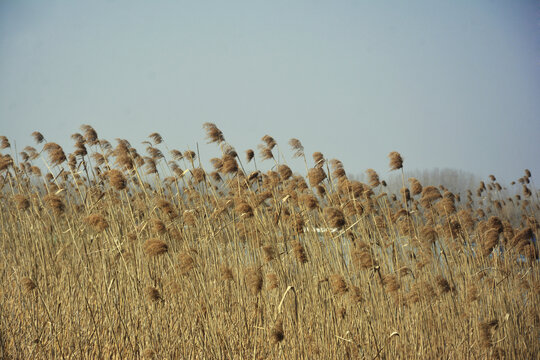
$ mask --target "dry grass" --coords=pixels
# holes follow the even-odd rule
[[[89,126],[82,126],[82,134],[73,134],[76,152],[67,155],[56,143],[45,143],[41,153],[31,147],[16,155],[7,138],[2,138],[0,212],[0,358],[79,358],[221,358],[225,359],[304,358],[353,358],[368,359],[421,358],[537,358],[540,351],[540,277],[537,246],[539,202],[529,171],[514,185],[519,194],[513,196],[492,178],[477,189],[453,194],[442,188],[409,179],[410,187],[388,194],[384,183],[374,171],[369,169],[370,185],[349,179],[340,160],[328,160],[316,152],[310,165],[299,140],[291,139],[292,152],[306,162],[305,179],[277,159],[281,148],[268,134],[261,139],[259,170],[252,150],[246,151],[248,163],[244,165],[215,124],[204,124],[208,139],[218,150],[214,172],[206,172],[193,150],[164,152],[167,148],[159,134],[152,133],[144,156],[123,139],[114,147]],[[390,170],[404,169],[403,157],[394,151],[390,155]],[[32,135],[39,145],[45,138],[37,131]],[[43,161],[49,165],[43,175],[37,165]],[[274,171],[259,171],[267,163]]]

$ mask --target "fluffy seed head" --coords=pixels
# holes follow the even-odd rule
[[[291,148],[295,153],[294,153],[293,157],[296,158],[304,156],[304,148],[299,140],[295,138],[293,138],[289,140],[289,144]]]
[[[285,336],[284,337],[283,322],[280,318],[279,320],[277,320],[273,327],[271,331],[271,339],[272,343],[276,344],[284,340]]]
[[[369,185],[374,188],[380,185],[380,180],[378,175],[375,170],[371,169],[367,169],[366,172],[368,176],[369,180]]]
[[[248,149],[247,151],[246,149],[246,159],[248,163],[254,158],[255,154],[253,150],[252,149]]]
[[[119,191],[123,190],[125,189],[127,185],[127,181],[123,173],[117,169],[113,169],[108,172],[109,181],[111,186],[115,189]]]
[[[149,301],[155,302],[163,300],[161,295],[158,289],[154,287],[150,286],[149,286],[145,288],[145,293]]]
[[[29,293],[33,291],[37,286],[35,282],[31,279],[27,277],[25,277],[21,279],[21,283],[25,291],[25,292]]]
[[[312,155],[315,165],[316,168],[322,167],[324,163],[324,157],[322,153],[320,152],[314,152]]]
[[[264,135],[261,140],[265,142],[267,147],[271,150],[275,147],[276,144],[275,139],[268,135]]]
[[[144,243],[143,248],[144,252],[149,256],[157,256],[165,253],[168,252],[168,245],[163,241],[157,238],[153,238],[149,239]]]
[[[58,195],[52,194],[47,194],[43,199],[44,201],[47,205],[53,212],[56,216],[63,214],[65,210],[65,205],[62,200]]]
[[[415,178],[409,178],[410,188],[412,196],[420,194],[422,191],[422,186],[420,182]]]
[[[280,164],[277,169],[278,172],[282,180],[286,180],[290,178],[291,177],[293,173],[291,169],[286,165],[282,164]]]
[[[195,168],[191,170],[192,177],[195,182],[196,183],[200,183],[204,181],[206,177],[206,175],[205,171],[201,168]]]
[[[87,125],[82,125],[80,130],[83,130],[85,139],[88,144],[91,145],[97,145],[98,143],[98,137],[97,133],[91,126]]]
[[[395,151],[392,151],[388,156],[390,160],[390,164],[389,165],[391,170],[397,170],[402,168],[403,166],[403,159],[399,153]]]
[[[278,278],[276,274],[272,273],[268,274],[267,274],[266,278],[267,284],[267,289],[270,290],[274,289],[278,287]]]
[[[345,218],[343,212],[339,209],[335,207],[328,207],[324,209],[324,214],[326,219],[329,226],[335,228],[340,228],[344,226],[345,224]]]
[[[157,145],[163,142],[163,140],[160,134],[156,132],[149,134],[149,139],[150,137],[153,141],[155,145]]]
[[[208,122],[203,124],[203,128],[204,128],[206,132],[206,136],[208,140],[208,143],[219,143],[217,144],[224,142],[225,140],[224,136],[221,130],[213,123]]]
[[[348,292],[348,288],[342,276],[338,274],[334,274],[329,277],[329,279],[330,285],[333,293],[335,294],[333,295],[343,295]]]
[[[257,295],[261,291],[263,284],[263,277],[262,272],[260,267],[253,266],[245,270],[245,276],[246,284],[252,295]]]
[[[43,142],[44,141],[44,137],[40,132],[36,131],[35,131],[31,134],[37,144],[39,144]]]
[[[18,210],[26,210],[30,207],[30,203],[28,199],[24,195],[20,194],[16,194],[13,198],[15,202],[16,206]]]
[[[269,262],[275,259],[276,255],[276,253],[275,248],[271,245],[267,245],[262,248],[263,250],[263,255],[266,262]]]
[[[194,258],[187,252],[182,252],[179,256],[180,264],[179,268],[181,276],[182,275],[187,275],[196,265]]]
[[[220,268],[221,279],[224,281],[234,281],[232,269],[228,266],[226,265],[222,265]]]
[[[105,218],[100,214],[91,214],[84,219],[85,223],[86,223],[91,226],[96,230],[98,231],[102,231],[106,229],[109,225]]]
[[[296,258],[300,263],[304,263],[308,262],[307,254],[306,253],[304,248],[300,242],[298,241],[294,241],[292,244],[294,253]]]
[[[309,169],[308,174],[308,179],[311,187],[314,187],[320,184],[320,183],[327,178],[325,171],[321,168],[315,167],[317,168],[313,168]]]
[[[45,144],[43,150],[47,152],[51,163],[54,165],[59,165],[63,163],[63,162],[67,160],[66,156],[63,150],[58,144],[50,142],[50,143]]]

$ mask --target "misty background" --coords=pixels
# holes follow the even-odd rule
[[[518,179],[528,167],[534,179],[540,173],[540,3],[536,1],[335,1],[215,1],[195,2],[173,1],[4,1],[0,2],[0,135],[8,136],[14,152],[35,144],[30,134],[36,129],[71,153],[73,141],[69,138],[83,123],[93,126],[101,137],[115,145],[115,138],[125,138],[143,154],[145,146],[141,144],[152,131],[160,133],[169,149],[199,149],[203,162],[220,155],[215,144],[206,144],[203,122],[214,122],[243,159],[244,149],[255,149],[266,133],[277,140],[281,162],[286,161],[295,171],[305,174],[304,162],[293,158],[287,142],[291,138],[300,138],[308,158],[315,150],[342,161],[348,174],[362,177],[366,168],[374,168],[383,180],[389,177],[387,153],[398,150],[404,158],[405,170],[421,172],[450,168],[468,179],[470,172],[482,180],[493,173],[501,183]],[[257,155],[258,166],[270,168],[273,164],[261,162]]]

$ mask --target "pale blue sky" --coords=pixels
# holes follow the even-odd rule
[[[304,171],[302,163],[290,161],[292,154],[286,142],[292,137],[300,138],[309,157],[315,150],[342,161],[351,175],[374,167],[384,179],[388,174],[388,153],[396,149],[404,156],[406,169],[449,167],[472,171],[484,177],[492,173],[508,182],[521,176],[525,167],[538,177],[540,169],[540,6],[538,1],[199,1],[0,1],[0,6],[0,132],[20,147],[34,144],[30,134],[35,129],[72,151],[70,136],[83,123],[92,125],[104,139],[126,138],[143,152],[142,142],[151,131],[161,133],[169,148],[185,149],[199,143],[204,160],[219,155],[215,145],[205,145],[203,122],[215,122],[238,152],[257,147],[263,134],[274,136],[294,170]]]

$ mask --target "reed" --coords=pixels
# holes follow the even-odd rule
[[[142,153],[122,138],[111,144],[87,124],[71,137],[75,149],[70,153],[38,132],[30,134],[39,149],[27,145],[18,155],[7,137],[0,137],[0,289],[0,358],[57,358],[419,358],[537,358],[540,351],[540,282],[538,238],[540,203],[529,169],[510,185],[500,184],[493,175],[473,189],[449,190],[443,186],[404,179],[402,155],[390,152],[389,170],[401,170],[401,186],[391,189],[375,170],[367,169],[367,184],[353,179],[338,159],[327,160],[319,151],[306,160],[304,147],[298,138],[288,141],[293,157],[304,159],[305,169],[295,169],[286,163],[277,141],[267,134],[260,141],[259,154],[264,163],[257,168],[254,150],[247,150],[245,163],[215,124],[205,123],[202,128],[217,154],[207,159],[205,149],[170,150],[160,133],[150,133]]]

